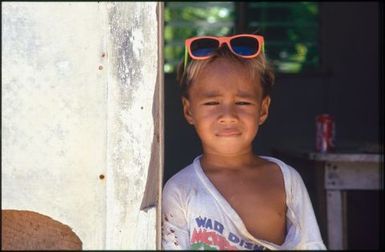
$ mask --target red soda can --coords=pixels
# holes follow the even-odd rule
[[[329,151],[333,151],[335,148],[335,126],[334,119],[331,115],[327,114],[323,114],[316,116],[316,151],[319,152],[324,153]]]

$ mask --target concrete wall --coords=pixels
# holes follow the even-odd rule
[[[159,37],[161,25],[158,21],[161,4],[153,2],[108,3],[104,2],[76,3],[55,2],[19,3],[6,2],[2,4],[2,209],[29,210],[48,216],[72,228],[83,243],[83,249],[155,249],[157,242],[157,219],[161,173],[162,126],[161,113],[162,74],[158,75],[159,63]]]

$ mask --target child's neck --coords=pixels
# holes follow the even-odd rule
[[[215,153],[205,152],[202,156],[200,161],[202,166],[205,170],[218,170],[216,169],[225,170],[223,169],[230,170],[238,170],[255,166],[259,161],[259,159],[251,150],[243,153],[239,153],[231,155],[226,155]]]

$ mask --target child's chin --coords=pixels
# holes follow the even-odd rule
[[[227,148],[236,148],[239,146],[244,146],[245,144],[244,139],[238,136],[228,136],[224,137],[218,137],[216,138],[216,142],[218,147]]]
[[[219,153],[227,155],[233,155],[238,153],[242,153],[244,149],[247,149],[243,146],[238,145],[235,143],[230,144],[232,145],[223,144],[219,146],[216,148]]]

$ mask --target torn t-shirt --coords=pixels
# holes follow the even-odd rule
[[[302,179],[296,170],[275,158],[264,156],[260,157],[278,165],[282,171],[285,185],[287,210],[286,214],[287,222],[287,234],[283,244],[279,245],[253,237],[247,230],[243,222],[239,216],[226,200],[214,186],[202,170],[200,163],[200,155],[194,159],[193,163],[186,167],[170,178],[164,186],[162,208],[162,249],[169,249],[242,250],[263,250],[268,249],[272,250],[299,249],[326,249],[321,237],[309,196]]]

